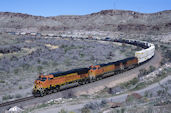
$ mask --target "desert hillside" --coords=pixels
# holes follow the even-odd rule
[[[135,68],[98,81],[83,85],[79,85],[76,83],[68,85],[73,88],[68,89],[62,86],[62,90],[57,93],[50,94],[41,98],[34,99],[23,103],[16,103],[16,105],[24,110],[24,112],[41,113],[57,113],[55,112],[64,113],[126,113],[146,113],[144,112],[166,113],[170,111],[171,101],[171,29],[171,10],[168,10],[155,13],[146,14],[132,11],[116,10],[101,10],[103,11],[85,15],[65,15],[48,17],[28,15],[28,14],[5,12],[0,12],[0,94],[0,104],[6,102],[32,96],[33,83],[40,74],[48,75],[48,73],[65,71],[73,69],[88,67],[92,65],[101,64],[115,61],[134,56],[136,51],[142,50],[142,48],[130,45],[111,42],[102,41],[102,39],[108,40],[109,39],[121,38],[146,41],[154,44],[156,52],[154,56],[150,61]],[[8,108],[3,110],[8,110],[13,106],[9,105]]]
[[[87,31],[91,30],[110,31],[115,32],[120,31],[118,32],[135,33],[158,33],[169,32],[171,29],[171,10],[168,10],[160,12],[148,14],[135,12],[134,11],[114,10],[103,10],[99,12],[86,15],[76,16],[66,16],[68,15],[62,16],[45,17],[39,16],[34,16],[26,14],[19,13],[1,12],[0,15],[0,30],[3,31],[28,31],[32,32],[55,31],[63,31],[82,30],[87,30]]]

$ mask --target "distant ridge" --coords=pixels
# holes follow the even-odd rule
[[[127,13],[132,14],[130,13],[137,14],[142,14],[147,15],[148,14],[152,15],[166,13],[171,13],[171,10],[165,10],[153,13],[142,13],[134,11],[128,10],[101,10],[101,11],[89,14],[86,15],[92,15],[101,14],[105,15],[103,14],[118,14]],[[8,16],[11,15],[15,16],[19,16],[23,17],[24,16],[29,17],[30,16],[35,17],[33,16],[40,17],[45,17],[43,16],[38,16],[24,13],[10,12],[0,12],[0,15],[4,15]],[[85,16],[83,15],[57,15],[60,16]],[[57,17],[55,16],[48,16],[51,17]]]
[[[116,31],[125,32],[144,32],[142,33],[151,32],[167,32],[171,31],[171,10],[167,10],[159,12],[153,13],[141,13],[133,11],[119,10],[102,10],[102,11],[85,15],[71,15],[53,16],[47,17],[39,16],[35,16],[27,14],[20,13],[4,12],[0,12],[0,29],[1,31],[10,30],[19,30],[23,31],[26,30],[43,32],[44,31],[62,31],[83,30],[94,30],[107,31],[118,32]]]

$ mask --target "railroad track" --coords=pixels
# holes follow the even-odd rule
[[[25,102],[29,100],[31,100],[38,99],[33,96],[29,96],[31,97],[27,97],[15,100],[3,103],[0,104],[0,111],[1,113],[1,108],[6,108],[7,106],[11,106],[17,104],[15,103],[20,103]],[[86,40],[91,40],[104,41],[111,41],[109,40],[103,40],[105,39],[99,40],[100,39],[96,40],[98,39],[88,39]],[[84,39],[82,38],[77,38],[80,39]],[[64,89],[64,90],[68,90],[66,89],[68,88]],[[112,40],[111,42],[113,42]],[[68,89],[70,89],[69,87]],[[63,90],[62,89],[62,91],[63,91]],[[60,93],[60,92],[59,91],[59,93]],[[46,96],[45,95],[45,97],[46,97]]]
[[[78,89],[79,91],[80,87],[78,86],[79,87],[75,86],[72,87],[63,89],[59,92],[51,94],[52,95],[47,95],[43,97],[38,97],[36,98],[32,96],[19,99],[3,103],[0,104],[0,113],[5,113],[3,112],[11,107],[23,105],[21,106],[25,106],[35,104],[41,103],[49,100],[58,98],[62,97],[64,93],[67,93],[67,90],[73,89],[74,92],[76,89],[76,93]],[[152,64],[156,62],[153,59],[156,59],[157,59],[157,61],[159,60],[158,55],[157,53],[154,57],[157,57],[155,58],[154,58],[151,60],[148,62],[144,64],[139,66],[140,67],[137,67],[134,69],[124,72],[121,74],[117,74],[119,75],[109,77],[101,80],[99,81],[84,85],[81,86],[81,89],[85,89],[88,84],[89,86],[89,87],[94,84],[98,82],[109,81],[109,80],[111,81],[113,77],[114,80],[118,79],[118,76],[122,75],[121,77],[124,77],[122,74],[127,73],[131,71],[138,70],[140,70],[137,68],[145,68],[142,66],[145,66],[146,67],[148,63],[152,63]],[[27,102],[30,101],[32,102]]]
[[[34,96],[28,96],[30,97],[21,98],[16,100],[10,101],[3,103],[0,104],[0,107],[8,106],[16,103],[27,101],[35,98]]]

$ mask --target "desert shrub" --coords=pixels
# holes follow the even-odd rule
[[[73,59],[78,60],[78,57],[77,56],[73,56]]]
[[[153,93],[150,93],[150,97],[154,96],[153,95]]]
[[[125,111],[125,109],[123,107],[121,110],[121,113],[124,113]]]
[[[84,55],[83,53],[80,53],[80,56],[81,58],[85,56]]]
[[[52,64],[53,67],[57,66],[59,64],[57,62],[53,61]]]
[[[145,91],[144,94],[145,97],[148,97],[149,93],[148,91]]]
[[[17,61],[19,59],[15,56],[13,56],[9,59],[12,61]]]
[[[2,98],[2,100],[8,100],[13,98],[13,96],[11,95],[4,95]]]
[[[138,82],[138,78],[135,78],[133,79],[128,82],[122,84],[120,85],[126,88],[130,87],[130,85],[134,85]]]
[[[101,104],[102,107],[106,106],[106,105],[108,101],[104,99],[103,99],[100,104]]]
[[[64,98],[74,98],[75,96],[74,92],[72,90],[68,90],[68,91],[63,93]]]
[[[65,62],[67,66],[70,65],[72,65],[71,61],[68,59],[67,59],[63,62]]]
[[[168,53],[164,56],[166,56],[166,59],[167,57],[170,62],[171,60],[171,50],[167,50],[166,53]]]
[[[72,111],[71,111],[68,113],[76,113]]]
[[[17,74],[15,75],[19,74],[20,70],[21,69],[14,69],[14,74]]]
[[[19,89],[22,89],[22,86],[19,86]]]
[[[124,48],[120,48],[120,50],[122,53],[126,52],[126,49]]]
[[[134,78],[134,79],[130,81],[130,84],[134,85],[138,82],[138,78]]]
[[[161,62],[160,61],[161,65],[162,65],[169,61],[171,61],[171,51],[170,47],[169,47],[166,45],[161,45],[160,48],[161,46],[161,50],[163,58]]]
[[[19,94],[17,94],[16,93],[15,98],[21,98],[23,96]]]
[[[85,107],[84,106],[81,110],[81,113],[90,113],[90,109]]]
[[[140,68],[138,77],[141,77],[148,74],[148,71],[145,69],[141,69]]]
[[[0,47],[0,53],[6,54],[7,53],[17,52],[21,50],[22,49],[16,46],[2,46],[4,47]]]
[[[142,82],[137,85],[136,86],[133,90],[137,90],[142,88],[145,87],[146,83]]]
[[[23,70],[29,70],[30,65],[28,64],[23,64],[22,68],[23,66]]]
[[[4,80],[0,80],[0,83],[5,83],[5,81]]]
[[[37,70],[40,74],[41,73],[43,68],[40,64],[37,68]]]
[[[110,56],[108,56],[105,58],[111,60],[113,58]]]
[[[37,106],[38,110],[40,108],[47,107],[49,105],[47,104],[43,103]]]
[[[115,56],[110,50],[109,55],[110,56],[112,57]]]
[[[156,68],[154,66],[150,66],[149,69],[149,73],[154,71]]]
[[[113,94],[113,92],[112,88],[109,88],[108,92],[109,94]]]
[[[48,61],[42,61],[43,66],[44,65],[48,65]]]
[[[66,113],[68,112],[63,109],[61,109],[60,112],[57,113]]]
[[[100,103],[95,102],[91,102],[87,104],[83,107],[93,110],[95,110],[100,108]]]
[[[39,57],[37,60],[38,65],[39,64],[41,63],[41,59]]]
[[[94,58],[96,57],[92,56],[91,55],[90,60],[94,61],[96,59]]]
[[[60,48],[64,48],[68,46],[62,44],[60,47]]]
[[[157,93],[158,97],[159,96],[162,94],[162,90],[158,90]]]
[[[158,77],[165,76],[166,76],[166,72],[164,71],[162,71],[157,74]]]

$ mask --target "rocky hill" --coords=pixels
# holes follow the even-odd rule
[[[134,11],[114,10],[102,10],[102,11],[95,13],[90,14],[81,16],[56,16],[50,17],[34,16],[26,14],[17,13],[3,12],[0,13],[0,30],[3,31],[12,31],[16,30],[21,31],[28,31],[35,32],[40,31],[38,32],[47,31],[62,31],[83,30],[90,30],[111,31],[115,32],[119,31],[124,32],[139,32],[144,33],[169,32],[171,29],[171,10],[168,10],[160,12],[148,14],[135,12]]]

